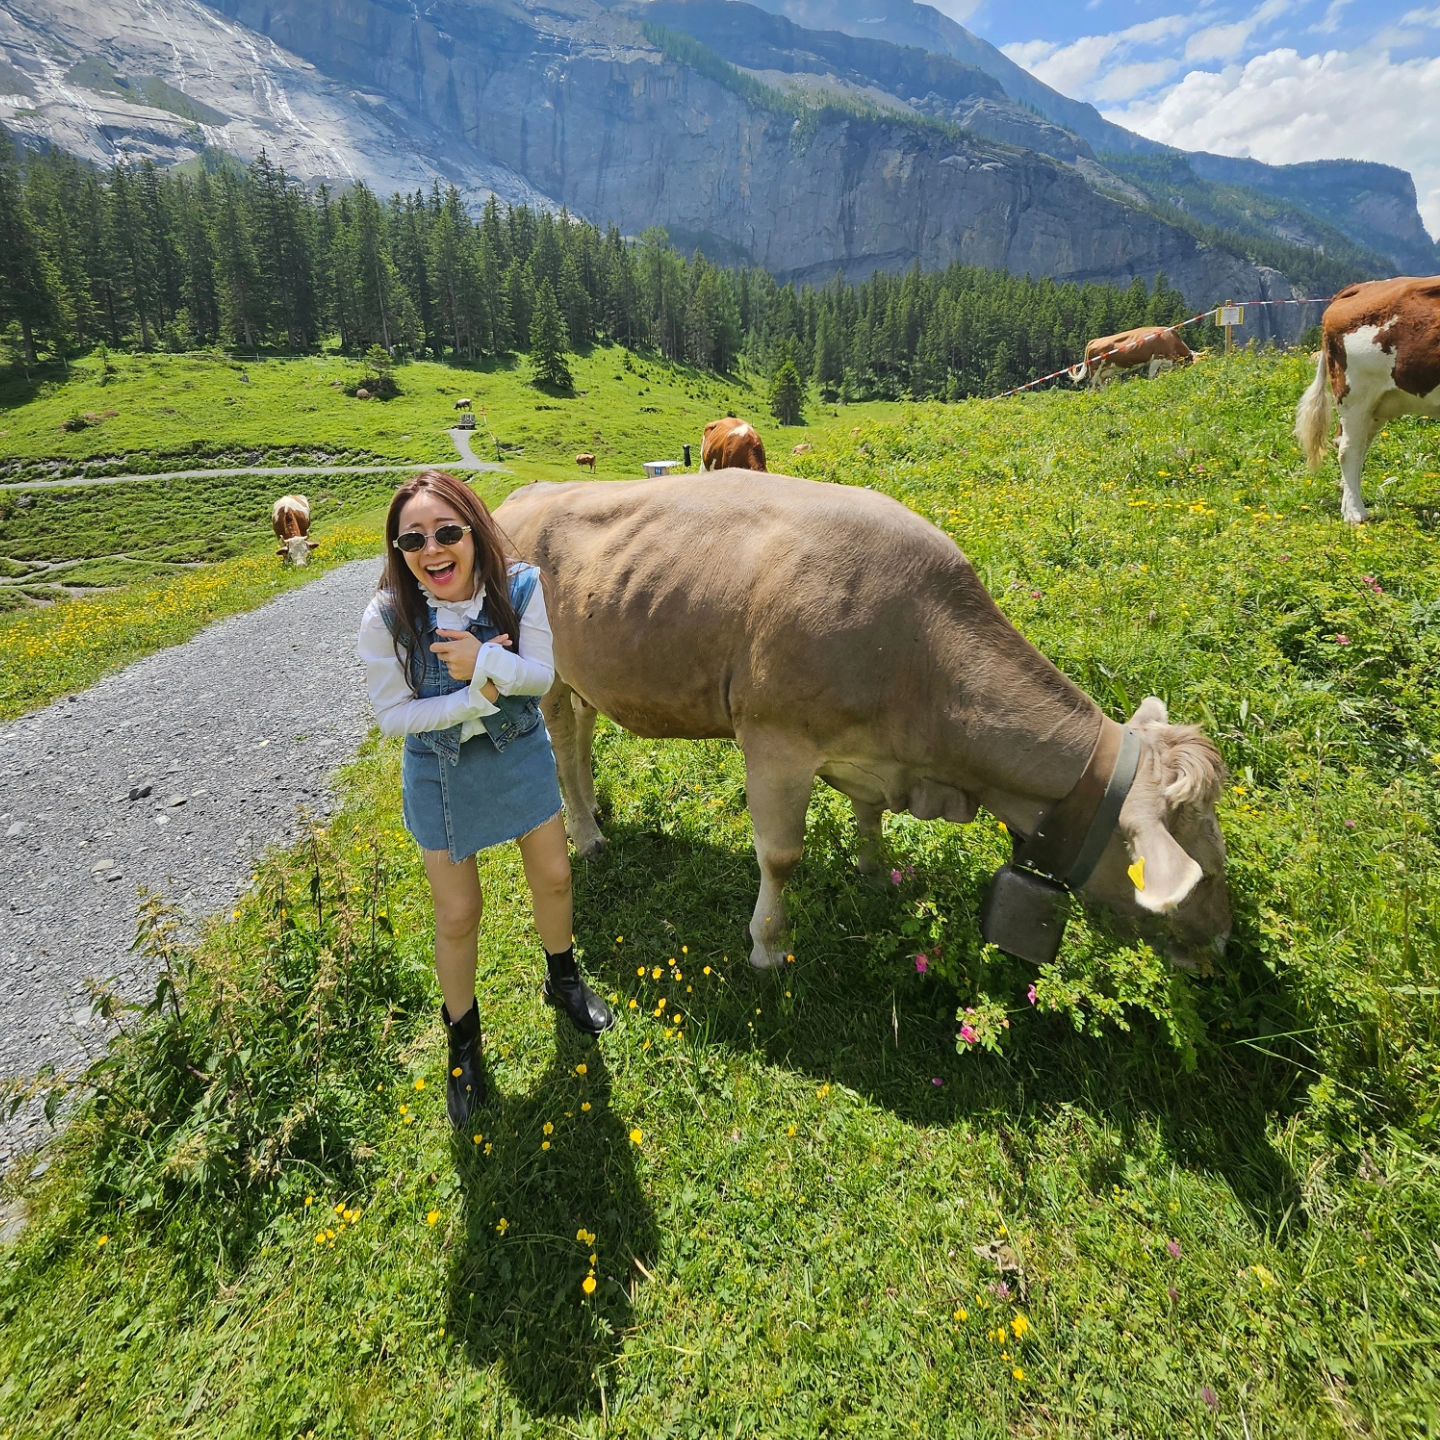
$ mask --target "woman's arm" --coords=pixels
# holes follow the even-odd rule
[[[486,673],[501,695],[540,696],[547,692],[554,680],[553,638],[541,585],[537,582],[526,610],[520,621],[519,653],[493,644],[482,646],[476,664],[476,674]]]
[[[412,694],[404,668],[397,657],[377,599],[371,601],[362,621],[355,653],[365,666],[367,689],[382,734],[393,737],[445,729],[494,711],[488,691],[494,688],[485,680],[474,687],[481,692],[479,698],[467,687],[439,697],[418,699]]]

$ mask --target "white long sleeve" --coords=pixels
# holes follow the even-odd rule
[[[477,675],[482,665],[501,695],[541,696],[547,692],[554,680],[553,638],[542,588],[537,582],[520,624],[518,651],[494,645],[483,646],[477,661]]]
[[[462,742],[483,730],[482,719],[499,708],[482,694],[482,687],[491,680],[502,695],[542,695],[554,679],[553,640],[541,588],[537,585],[520,622],[520,655],[494,644],[482,645],[470,685],[442,696],[419,700],[412,694],[405,668],[397,658],[390,632],[385,624],[378,595],[371,600],[362,619],[356,651],[366,670],[367,689],[382,735],[395,737],[461,726]],[[436,607],[438,628],[463,629],[479,606],[480,596],[458,614],[445,605]]]

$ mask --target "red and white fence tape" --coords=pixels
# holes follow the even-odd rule
[[[1017,394],[1068,374],[1082,360],[988,398],[997,399]],[[1256,308],[1268,306],[1319,304],[1328,304],[1333,297],[1234,302],[1234,308]],[[1232,308],[1228,305],[1214,307],[1175,324],[1165,327],[1156,327],[1157,331],[1171,333],[1202,321],[1215,315],[1223,308]],[[1118,346],[1094,358],[1091,363],[1099,364],[1124,348]]]

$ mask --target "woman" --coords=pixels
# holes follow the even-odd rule
[[[364,614],[357,648],[382,734],[403,737],[403,811],[406,828],[421,847],[435,912],[435,960],[449,1049],[447,1107],[452,1123],[463,1130],[486,1097],[475,986],[482,894],[475,857],[480,850],[514,839],[518,843],[548,970],[542,994],[585,1034],[598,1035],[614,1023],[610,1008],[583,981],[573,954],[571,873],[554,757],[536,700],[554,681],[553,644],[538,572],[533,566],[507,562],[501,533],[481,501],[461,481],[434,469],[398,488],[386,520],[386,566],[379,590]]]

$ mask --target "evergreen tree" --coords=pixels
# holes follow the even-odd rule
[[[536,383],[557,389],[568,390],[573,386],[573,378],[565,359],[565,327],[553,289],[548,283],[542,283],[536,296],[530,334],[530,356],[535,369]]]
[[[0,213],[0,323],[18,322],[26,365],[37,363],[36,333],[48,329],[59,316],[56,293],[59,277],[42,252],[22,195],[20,179],[4,136],[0,136]]]
[[[798,370],[793,360],[787,359],[778,368],[773,378],[769,394],[769,404],[772,412],[782,425],[791,425],[803,423],[803,384]]]

